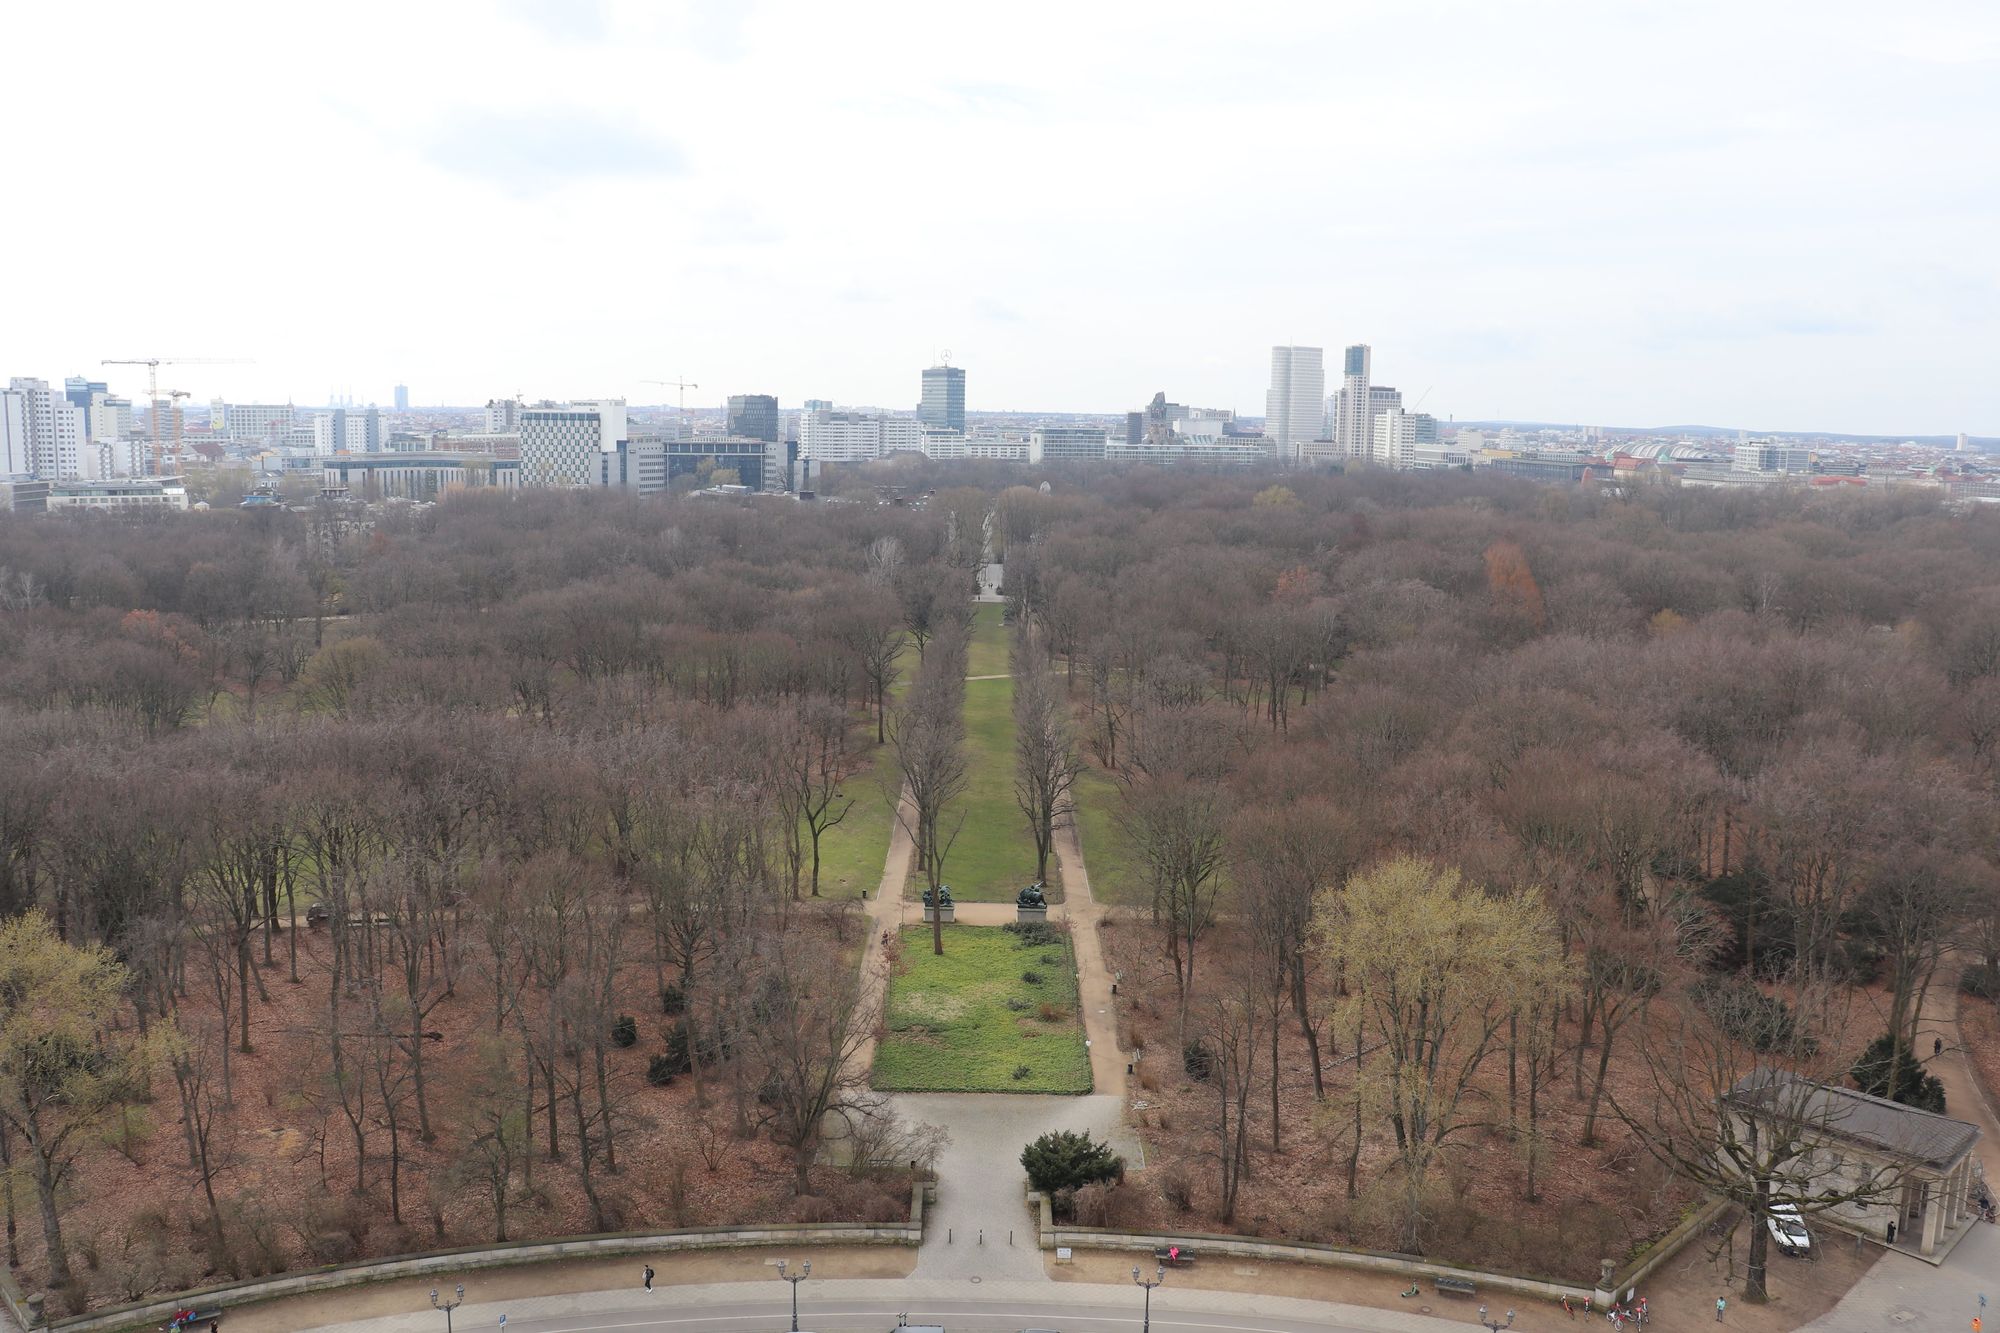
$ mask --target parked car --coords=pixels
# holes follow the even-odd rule
[[[1767,1216],[1767,1225],[1773,1239],[1782,1253],[1793,1256],[1806,1257],[1811,1253],[1810,1237],[1796,1206],[1788,1204],[1773,1205]]]

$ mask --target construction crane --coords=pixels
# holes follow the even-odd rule
[[[678,390],[677,409],[678,414],[677,429],[677,437],[687,436],[684,397],[686,389],[701,387],[697,384],[683,381],[678,379],[674,381],[652,380],[648,379],[642,382],[669,387],[674,387]]]
[[[166,406],[159,391],[157,370],[162,365],[194,365],[247,364],[252,362],[244,358],[173,357],[154,358],[102,359],[100,365],[145,365],[148,369],[148,398],[150,406],[150,419],[149,462],[154,475],[159,475],[162,458],[161,420]]]

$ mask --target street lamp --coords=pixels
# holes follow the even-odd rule
[[[451,1333],[452,1323],[452,1312],[464,1303],[465,1291],[462,1283],[455,1286],[455,1299],[440,1303],[438,1290],[433,1289],[429,1294],[433,1307],[444,1312],[447,1318],[447,1333]]]
[[[803,1263],[801,1272],[796,1275],[789,1274],[787,1261],[781,1258],[777,1264],[779,1276],[791,1284],[792,1294],[792,1304],[791,1327],[792,1333],[798,1333],[799,1328],[798,1317],[797,1293],[798,1285],[810,1275],[811,1265],[809,1260]]]
[[[1146,1290],[1143,1333],[1150,1333],[1150,1291],[1163,1283],[1165,1274],[1164,1265],[1157,1267],[1155,1278],[1150,1281],[1145,1280],[1140,1269],[1136,1267],[1132,1270],[1133,1281]]]
[[[1504,1323],[1490,1319],[1487,1307],[1482,1305],[1478,1310],[1479,1322],[1492,1333],[1501,1333],[1510,1328],[1515,1318],[1515,1311],[1511,1310],[1506,1311]]]

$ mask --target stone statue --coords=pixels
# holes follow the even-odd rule
[[[1017,906],[1021,908],[1046,908],[1047,904],[1042,883],[1037,881],[1022,889],[1017,896]]]
[[[944,907],[949,908],[955,904],[948,885],[940,885],[936,893],[936,901],[933,900],[933,894],[931,890],[926,889],[922,896],[923,905],[927,908],[932,908],[940,904]]]

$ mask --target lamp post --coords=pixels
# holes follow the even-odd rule
[[[777,1264],[779,1276],[791,1284],[792,1305],[791,1324],[792,1333],[798,1333],[799,1328],[798,1317],[797,1293],[798,1285],[810,1275],[811,1261],[805,1261],[802,1266],[802,1271],[795,1276],[788,1271],[788,1262],[781,1258]]]
[[[1482,1305],[1478,1310],[1479,1322],[1492,1333],[1503,1333],[1510,1328],[1515,1318],[1515,1311],[1511,1310],[1506,1311],[1504,1323],[1489,1318],[1489,1312],[1487,1307]]]
[[[462,1283],[455,1286],[455,1298],[448,1301],[440,1302],[439,1294],[434,1288],[430,1293],[430,1299],[434,1308],[443,1311],[447,1318],[447,1333],[451,1333],[452,1325],[452,1312],[464,1303],[465,1291]]]
[[[1163,1283],[1165,1274],[1164,1265],[1157,1267],[1155,1278],[1149,1282],[1143,1278],[1141,1269],[1135,1267],[1132,1271],[1133,1280],[1146,1291],[1143,1333],[1150,1333],[1150,1291]]]

